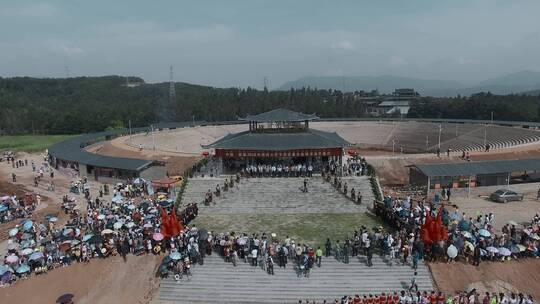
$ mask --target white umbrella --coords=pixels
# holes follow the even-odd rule
[[[454,245],[450,245],[447,249],[447,254],[450,258],[454,258],[457,257],[458,251],[456,247]]]
[[[22,251],[21,253],[26,256],[27,255],[31,255],[29,254],[33,253],[33,249],[29,248],[27,248],[23,250]]]
[[[97,217],[98,220],[102,220],[105,219],[105,215],[103,214],[99,214]]]
[[[100,233],[103,235],[110,234],[114,233],[114,231],[110,229],[105,229]]]
[[[497,253],[500,251],[496,248],[491,246],[489,247],[488,247],[485,249],[489,252],[493,253]]]
[[[467,238],[471,238],[471,233],[467,231],[462,231],[462,235]]]
[[[499,253],[503,256],[509,256],[511,255],[511,251],[508,248],[502,247],[499,248]]]

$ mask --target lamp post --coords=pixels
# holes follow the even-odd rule
[[[442,128],[442,124],[439,124],[438,142],[438,147],[439,151],[441,147],[441,138]]]

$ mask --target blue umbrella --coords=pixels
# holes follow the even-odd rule
[[[13,271],[9,266],[5,265],[0,265],[0,276],[4,275],[7,272],[13,272]]]
[[[124,198],[121,196],[115,196],[112,198],[112,202],[117,203],[117,202],[121,202]]]
[[[22,226],[23,226],[23,230],[26,231],[30,230],[32,228],[33,224],[34,223],[30,220],[26,221],[25,221]]]
[[[176,251],[175,252],[171,252],[169,256],[172,260],[180,260],[182,258],[180,253]]]
[[[9,230],[9,235],[10,237],[14,237],[18,232],[18,228],[13,228]]]
[[[48,220],[48,221],[53,223],[56,222],[57,222],[58,218],[56,217],[50,217]]]
[[[4,212],[4,211],[8,210],[8,207],[5,205],[0,205],[0,212]]]
[[[43,253],[41,252],[36,252],[32,253],[29,257],[29,260],[38,260],[44,257]]]
[[[17,268],[16,271],[16,272],[20,274],[25,273],[30,271],[30,267],[28,265],[24,264],[23,264]]]
[[[73,229],[71,228],[67,228],[65,229],[64,229],[62,234],[65,236],[69,235],[72,231],[73,233]]]
[[[89,240],[93,237],[93,234],[87,234],[83,236],[82,240],[83,242],[87,242]]]
[[[470,226],[469,222],[465,220],[461,220],[458,225],[459,230],[464,231],[469,231],[470,227]]]
[[[491,235],[491,233],[485,229],[480,229],[479,231],[479,235],[485,237],[490,237]]]

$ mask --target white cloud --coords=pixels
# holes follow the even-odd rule
[[[345,50],[354,50],[355,48],[355,47],[351,41],[347,40],[340,40],[342,41],[332,43],[331,46],[332,49]]]
[[[4,16],[25,17],[51,17],[57,13],[57,8],[47,3],[38,3],[34,4],[30,4],[20,7],[6,8],[0,11],[0,15]]]
[[[393,66],[407,65],[405,64],[407,64],[406,60],[399,56],[395,55],[394,55],[389,58],[389,64]]]
[[[82,48],[75,46],[74,46],[69,43],[53,41],[50,41],[49,44],[50,44],[50,48],[52,52],[67,56],[68,57],[75,57],[84,54],[85,52]]]

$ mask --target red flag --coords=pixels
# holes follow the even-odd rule
[[[160,211],[161,221],[160,231],[162,235],[163,234],[164,237],[169,237],[170,235],[169,220],[167,214],[163,208],[161,207],[159,207]]]
[[[171,213],[169,219],[170,223],[171,233],[172,236],[176,236],[180,233],[179,229],[178,222],[176,214],[176,209],[174,205],[171,209]]]
[[[423,226],[422,224],[421,231],[421,237],[423,241],[426,245],[430,245],[431,244],[433,240],[432,239],[430,228],[433,222],[431,218],[430,212],[428,212],[426,216],[425,222]]]

